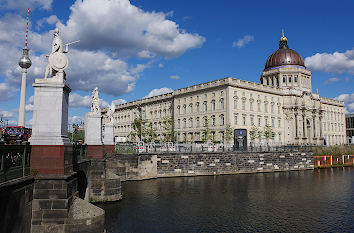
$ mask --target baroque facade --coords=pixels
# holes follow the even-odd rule
[[[250,133],[256,126],[260,131],[267,125],[271,127],[275,133],[271,143],[278,145],[303,145],[307,144],[324,145],[332,145],[345,143],[345,111],[343,102],[319,96],[318,91],[312,94],[311,81],[311,72],[305,67],[303,59],[297,52],[288,48],[287,38],[283,35],[279,42],[279,49],[272,53],[268,58],[259,83],[246,81],[229,77],[179,89],[169,93],[122,104],[116,106],[114,117],[114,135],[119,138],[129,138],[134,118],[139,117],[153,124],[159,139],[163,141],[165,127],[163,125],[165,119],[173,119],[177,142],[194,142],[202,140],[202,132],[207,122],[213,141],[225,142],[225,133],[227,127],[234,129],[246,129],[248,141],[250,142]],[[106,110],[103,110],[103,125],[107,121]],[[263,138],[254,139],[256,143],[262,143]]]

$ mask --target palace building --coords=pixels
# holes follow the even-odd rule
[[[114,136],[121,138],[126,138],[133,141],[138,138],[131,138],[132,124],[135,118],[139,117],[152,124],[160,140],[164,142],[164,120],[170,119],[174,122],[175,136],[178,142],[197,142],[202,140],[202,131],[208,123],[213,141],[225,142],[225,134],[227,127],[234,129],[247,129],[247,141],[250,142],[250,132],[255,129],[262,131],[266,125],[270,126],[275,133],[271,141],[274,145],[329,145],[342,144],[346,142],[345,113],[344,103],[338,100],[320,97],[318,93],[313,93],[311,86],[311,71],[307,69],[301,56],[295,51],[289,48],[287,39],[283,34],[279,42],[279,48],[268,57],[259,83],[256,83],[228,77],[175,90],[170,93],[142,99],[123,104],[117,105],[114,114]],[[252,140],[256,143],[262,143],[265,138],[259,137]],[[103,126],[107,121],[106,108],[103,112]]]

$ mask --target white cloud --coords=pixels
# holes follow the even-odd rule
[[[340,78],[334,77],[332,78],[328,78],[330,79],[325,80],[325,84],[332,84],[340,81]]]
[[[341,101],[345,101],[344,102],[346,106],[346,109],[348,113],[354,113],[354,93],[350,94],[342,94],[335,98],[336,99]]]
[[[176,79],[176,80],[180,78],[180,76],[176,75],[171,75],[170,78],[172,79]]]
[[[50,10],[52,6],[53,0],[10,0],[4,0],[0,5],[1,7],[5,7],[11,9],[18,9],[18,10],[30,8],[32,11],[34,8],[38,8],[46,10]]]
[[[114,105],[118,105],[126,103],[127,101],[123,99],[115,99],[117,100],[113,100],[112,102]]]
[[[81,40],[77,47],[92,50],[101,49],[105,49],[122,56],[142,56],[151,55],[163,56],[169,58],[178,57],[188,50],[194,48],[200,47],[205,41],[204,37],[197,34],[191,34],[180,28],[178,24],[165,18],[169,16],[169,13],[157,12],[147,12],[131,4],[129,0],[86,0],[84,1],[76,1],[71,7],[71,13],[68,21],[64,24],[58,23],[57,25],[63,32],[63,37],[67,41]]]
[[[91,97],[90,95],[84,96],[82,96],[76,93],[72,93],[69,97],[69,107],[76,108],[90,108],[91,106]],[[100,106],[101,108],[105,108],[110,106],[107,102],[100,98],[99,101]]]
[[[0,110],[0,117],[2,117],[4,121],[4,117],[6,119],[16,118],[17,116],[15,111]]]
[[[343,53],[339,52],[334,52],[333,54],[325,53],[317,53],[314,55],[305,59],[305,65],[309,68],[315,71],[331,72],[340,73],[346,72],[349,73],[354,74],[354,47],[352,50],[348,50]]]
[[[91,106],[91,96],[87,95],[88,96],[82,96],[76,93],[71,93],[69,97],[69,107],[76,108],[81,108],[79,107],[87,108]]]
[[[44,18],[41,19],[37,21],[37,25],[36,28],[39,29],[43,26],[43,24],[53,25],[59,22],[60,22],[60,21],[56,15],[51,15],[51,16]]]
[[[4,83],[0,83],[0,101],[6,101],[10,100],[14,98],[14,92],[18,91],[17,90],[17,88],[13,88],[8,85],[10,84]]]
[[[173,89],[165,87],[158,89],[154,89],[151,91],[150,91],[148,95],[143,98],[147,98],[155,96],[164,94],[168,93],[173,92]]]
[[[69,48],[69,66],[67,70],[67,80],[73,90],[90,91],[97,86],[104,93],[118,96],[129,93],[134,89],[136,81],[144,70],[150,67],[154,60],[133,66],[122,60],[130,56],[142,57],[150,59],[155,56],[164,56],[170,58],[178,56],[190,49],[200,47],[205,39],[199,35],[187,33],[174,22],[167,19],[172,13],[154,12],[147,12],[133,5],[127,0],[86,0],[77,2],[70,8],[71,14],[67,22],[60,22],[57,16],[53,15],[39,20],[38,25],[46,23],[55,24],[61,29],[60,34],[64,43],[79,39],[81,42]],[[0,83],[0,101],[6,101],[12,98],[19,89],[21,81],[21,70],[17,63],[24,45],[24,32],[26,23],[25,14],[21,18],[19,14],[9,14],[0,17],[0,71],[6,79]],[[27,80],[28,85],[34,82],[34,79],[43,77],[48,60],[44,55],[49,53],[53,36],[52,31],[37,33],[30,29],[29,38],[30,59],[32,60],[32,66],[28,69]],[[26,7],[28,3],[33,7],[38,7],[49,10],[52,5],[52,0],[30,0],[26,1],[14,0],[8,0],[0,4],[0,7],[14,8],[16,6]],[[29,103],[26,111],[31,111],[33,106]]]
[[[84,117],[80,116],[71,116],[73,117],[69,117],[68,122],[69,127],[73,125],[71,124],[81,124],[79,123],[84,122]]]
[[[254,40],[254,36],[250,35],[247,35],[242,38],[238,40],[233,42],[232,45],[232,47],[236,47],[241,48],[245,46],[247,44]]]
[[[152,57],[156,56],[147,50],[143,50],[137,53],[137,57],[142,58],[154,58]]]
[[[25,111],[28,112],[33,112],[33,108],[34,106],[33,104],[34,100],[34,96],[30,96],[27,101],[27,104],[25,106]]]

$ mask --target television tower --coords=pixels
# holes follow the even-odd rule
[[[19,61],[19,65],[22,69],[22,79],[21,88],[20,105],[19,109],[18,126],[25,126],[25,112],[26,92],[26,81],[27,69],[30,68],[30,67],[32,63],[29,57],[29,50],[27,46],[28,42],[28,33],[29,13],[29,9],[28,7],[27,16],[26,36],[25,43],[25,47],[23,48],[23,52],[22,56]]]

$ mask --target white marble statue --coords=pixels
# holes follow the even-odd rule
[[[112,103],[110,107],[107,112],[108,121],[109,123],[113,123],[114,122],[114,118],[113,115],[115,111],[115,106],[113,102]]]
[[[53,31],[54,37],[52,44],[52,50],[50,54],[51,55],[47,55],[49,63],[48,64],[46,68],[44,79],[47,79],[49,75],[49,77],[65,79],[65,74],[64,70],[68,67],[68,59],[64,53],[68,53],[68,46],[71,44],[79,42],[80,41],[76,41],[69,43],[65,44],[65,50],[63,50],[63,44],[61,39],[59,36],[59,29],[57,28]]]
[[[102,112],[101,111],[99,104],[99,97],[98,88],[96,87],[92,92],[91,101],[92,99],[91,108],[91,112],[94,113],[98,114]]]

